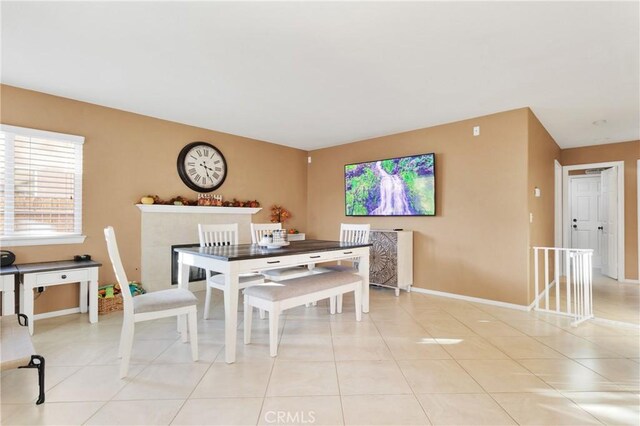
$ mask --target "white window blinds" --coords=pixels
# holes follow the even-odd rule
[[[0,207],[2,208],[0,228],[0,236],[1,240],[12,239],[80,235],[82,230],[82,150],[84,138],[76,136],[10,126],[0,125],[0,155],[2,159],[0,173],[2,180],[0,187]]]

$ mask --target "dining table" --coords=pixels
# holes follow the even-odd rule
[[[230,363],[235,362],[238,319],[239,285],[239,275],[250,273],[260,273],[261,271],[306,265],[312,269],[315,264],[345,260],[353,261],[358,273],[362,278],[363,287],[362,298],[362,312],[369,313],[369,252],[372,244],[321,240],[291,241],[287,246],[272,248],[263,247],[256,244],[243,244],[218,246],[174,248],[178,255],[178,288],[189,289],[189,267],[196,267],[224,275],[225,347],[225,362]]]

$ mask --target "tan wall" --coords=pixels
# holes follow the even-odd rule
[[[89,253],[95,259],[104,263],[99,275],[101,283],[113,282],[114,278],[106,251],[102,229],[109,224],[115,227],[123,260],[130,279],[140,279],[140,212],[134,205],[142,195],[151,193],[167,199],[180,194],[194,199],[197,195],[183,184],[176,171],[176,159],[181,148],[191,141],[207,141],[220,149],[226,158],[229,170],[227,179],[219,191],[225,198],[258,199],[265,209],[253,217],[253,222],[268,222],[269,208],[273,203],[280,203],[292,211],[291,226],[305,230],[307,213],[307,167],[305,151],[162,120],[100,106],[3,85],[1,89],[1,123],[84,136],[83,217],[83,230],[87,237],[84,244],[22,247],[8,247],[16,254],[18,263],[70,259],[74,254]],[[36,301],[36,313],[77,306],[76,284],[47,289]]]
[[[624,161],[624,177],[625,187],[624,191],[625,213],[625,279],[638,279],[638,221],[637,198],[637,161],[640,156],[640,141],[629,142],[567,149],[561,151],[561,162],[563,166],[615,161]]]
[[[554,160],[560,160],[560,148],[531,110],[528,110],[528,179],[527,192],[529,212],[533,214],[533,222],[529,224],[529,247],[553,247],[555,243],[554,239],[555,179]],[[531,250],[529,256],[530,265],[529,296],[528,303],[532,302],[534,294],[533,265],[533,251]],[[536,187],[540,189],[541,196],[536,198],[533,191]],[[553,275],[553,266],[551,271]]]
[[[318,238],[338,238],[340,222],[370,223],[373,228],[402,228],[414,231],[414,283],[417,287],[519,304],[528,304],[527,275],[528,254],[527,165],[528,109],[519,109],[464,121],[313,151],[308,178],[308,234]],[[436,153],[436,217],[344,217],[344,164],[428,152]],[[473,137],[471,128],[476,125],[481,126],[481,136]]]

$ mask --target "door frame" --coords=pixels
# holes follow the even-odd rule
[[[624,161],[593,163],[564,166],[562,168],[562,225],[563,247],[569,247],[570,237],[569,196],[569,171],[596,168],[608,168],[613,167],[617,168],[617,237],[618,281],[622,282],[626,281],[625,272],[625,256],[624,233],[625,226],[624,215]]]
[[[563,193],[562,176],[563,169],[561,164],[556,160],[554,160],[554,211],[554,247],[563,247],[563,225],[562,227],[563,219],[562,213]]]

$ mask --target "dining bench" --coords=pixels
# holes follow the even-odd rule
[[[282,311],[316,301],[341,295],[353,291],[355,298],[355,312],[357,321],[361,321],[362,297],[362,277],[356,274],[345,272],[329,272],[321,274],[312,275],[259,285],[249,287],[244,290],[244,343],[249,344],[251,340],[252,316],[254,307],[269,312],[269,329],[270,355],[273,357],[277,356],[278,328],[279,316]]]
[[[22,313],[15,315],[7,315],[0,317],[0,348],[0,371],[3,371],[16,368],[35,368],[38,372],[39,394],[36,403],[38,405],[44,403],[45,399],[44,391],[45,389],[45,362],[44,357],[35,354],[35,350],[31,338],[28,327],[28,317]]]

